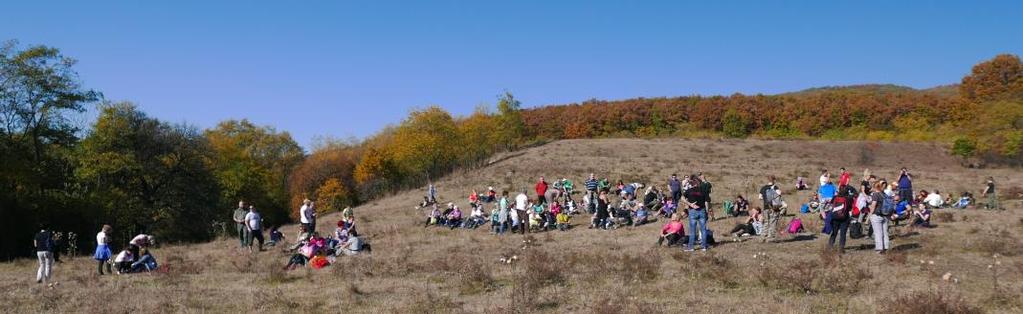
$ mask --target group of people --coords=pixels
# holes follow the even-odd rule
[[[363,252],[371,252],[371,246],[357,233],[354,210],[349,206],[341,211],[341,220],[337,221],[337,226],[331,235],[324,237],[316,230],[315,215],[315,203],[307,199],[300,209],[301,223],[295,242],[283,250],[291,254],[284,270],[290,270],[303,266],[307,266],[319,269],[334,263],[337,258],[359,254]],[[278,234],[275,242],[284,241],[284,236]]]
[[[158,265],[156,259],[150,251],[150,247],[154,244],[154,236],[145,234],[138,234],[130,240],[122,248],[116,256],[112,253],[111,247],[112,239],[111,235],[113,228],[109,225],[104,225],[97,234],[96,239],[97,245],[93,256],[97,263],[97,271],[99,275],[112,274],[124,274],[138,272],[149,272],[157,269]],[[113,265],[117,265],[117,271],[112,270]],[[104,267],[106,271],[104,274]]]

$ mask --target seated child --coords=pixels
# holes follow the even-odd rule
[[[569,222],[570,218],[570,216],[565,212],[562,212],[558,213],[556,218],[557,222],[557,228],[561,231],[566,231],[570,226]]]
[[[279,230],[279,226],[274,226],[270,231],[269,236],[270,234],[270,239],[269,246],[274,246],[278,243],[284,242],[285,238],[285,237],[281,231]]]
[[[138,260],[131,265],[131,272],[152,271],[157,269],[158,267],[156,260],[152,255],[148,249],[143,249],[141,256]]]

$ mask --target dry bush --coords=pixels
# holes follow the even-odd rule
[[[882,312],[886,313],[903,314],[935,314],[954,313],[958,314],[975,313],[983,313],[980,309],[970,304],[960,296],[947,291],[919,291],[908,294],[905,294],[889,299],[882,301]]]
[[[457,272],[459,292],[464,295],[470,295],[494,290],[497,286],[496,281],[493,277],[492,270],[484,265],[477,259],[471,259],[464,263]]]
[[[727,288],[737,288],[744,275],[737,271],[736,264],[712,252],[705,254],[696,254],[680,252],[676,252],[672,254],[672,258],[681,263],[681,272],[685,275],[692,281],[698,281],[707,280],[719,282]]]
[[[862,288],[863,284],[873,278],[872,273],[858,264],[849,264],[839,261],[829,266],[823,261],[813,261],[802,264],[790,264],[786,266],[774,266],[762,267],[760,272],[755,275],[758,282],[765,287],[780,289],[808,294],[831,293],[856,293]]]
[[[1023,254],[1023,243],[1013,237],[1010,231],[1003,229],[991,230],[977,239],[967,243],[973,250],[990,255],[997,254],[1008,256],[1015,256]]]
[[[938,222],[944,223],[955,222],[954,214],[950,212],[939,212],[934,214],[934,219],[937,223]]]
[[[907,256],[905,252],[901,250],[889,250],[885,255],[886,260],[894,264],[904,265],[907,261]]]

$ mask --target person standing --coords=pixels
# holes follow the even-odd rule
[[[764,185],[760,190],[759,198],[763,199],[764,210],[763,212],[766,216],[766,220],[762,237],[763,242],[773,241],[777,233],[777,227],[780,216],[781,200],[781,194],[775,183],[775,176],[770,176],[767,184]]]
[[[249,237],[247,241],[249,245],[248,248],[251,253],[252,251],[252,245],[253,239],[257,240],[259,244],[258,247],[258,251],[263,251],[264,238],[262,232],[262,222],[261,215],[259,214],[254,206],[249,206],[249,212],[245,216],[244,220],[248,231]]]
[[[52,233],[44,227],[35,235],[33,243],[36,250],[39,265],[36,278],[37,283],[48,283],[52,288],[52,283],[49,283],[52,272],[52,267],[54,262],[53,255],[53,244]]]
[[[437,201],[437,192],[435,186],[431,182],[428,186],[427,195],[426,194],[427,200],[428,204],[435,204]]]
[[[503,189],[500,200],[498,202],[498,219],[497,234],[503,234],[508,226],[509,214],[509,210],[508,191]]]
[[[535,190],[537,194],[537,203],[540,205],[546,204],[548,200],[546,198],[546,193],[548,189],[548,184],[545,180],[543,176],[541,176],[538,183],[535,186]]]
[[[844,253],[844,249],[846,241],[848,229],[851,220],[850,215],[851,208],[853,207],[853,199],[855,192],[847,185],[840,185],[838,195],[832,199],[832,206],[830,222],[830,237],[828,243],[828,248],[833,249],[836,237],[839,239],[839,246],[838,251],[840,254]]]
[[[315,231],[315,219],[316,215],[315,210],[315,203],[308,199],[305,199],[301,208],[300,209],[300,223],[305,226],[307,231],[311,233]]]
[[[874,184],[871,195],[870,218],[870,223],[875,244],[875,251],[879,253],[883,253],[890,248],[890,243],[888,231],[889,219],[894,213],[895,204],[892,196],[887,195],[883,192],[884,188],[882,182],[879,181]]]
[[[240,244],[239,247],[243,248],[247,247],[246,239],[248,239],[247,230],[245,226],[244,219],[247,213],[245,201],[239,201],[238,206],[233,213],[233,219],[236,224],[236,228]]]
[[[594,214],[597,195],[598,186],[598,182],[595,176],[592,172],[584,183],[585,188],[587,193],[585,199],[587,207],[586,209],[588,213]]]
[[[907,168],[903,167],[901,170],[899,179],[898,180],[898,192],[901,199],[906,200],[913,200],[914,196],[912,190],[912,177]]]
[[[677,174],[672,174],[668,182],[669,191],[671,196],[671,200],[672,200],[674,204],[678,204],[679,200],[681,199],[682,193],[682,182],[678,179]]]
[[[527,209],[529,199],[524,189],[520,194],[516,196],[515,200],[515,204],[516,216],[518,219],[518,225],[520,233],[523,235],[527,234],[529,230],[529,221]]]
[[[113,274],[111,265],[107,263],[112,256],[112,253],[109,247],[111,240],[109,236],[110,232],[112,232],[112,227],[109,225],[104,225],[96,237],[97,245],[94,255],[94,259],[98,261],[98,271],[100,275],[104,275],[103,268],[106,263],[107,274]]]
[[[830,172],[826,169],[821,169],[821,174],[819,178],[819,186],[822,186],[826,184],[831,181]]]
[[[982,193],[982,197],[987,197],[987,204],[985,205],[987,209],[998,209],[997,199],[995,187],[995,183],[993,177],[988,177],[985,187]]]
[[[710,221],[714,221],[715,219],[714,212],[711,206],[712,198],[711,200],[712,185],[706,178],[704,174],[700,173],[699,172],[698,177],[700,183],[699,187],[704,194],[705,199],[705,203],[703,207]]]
[[[705,191],[700,187],[702,183],[699,180],[697,175],[691,176],[691,183],[694,188],[687,190],[684,194],[685,199],[687,204],[689,220],[689,228],[690,232],[687,247],[685,251],[693,251],[696,238],[696,231],[700,232],[702,250],[707,250],[709,247],[709,241],[706,223],[708,218],[704,207],[707,201]]]

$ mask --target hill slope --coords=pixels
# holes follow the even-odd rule
[[[261,311],[452,312],[536,311],[549,312],[665,312],[683,307],[703,312],[872,312],[885,307],[919,304],[893,298],[918,291],[965,298],[966,304],[988,311],[1019,312],[1023,303],[1012,295],[1023,293],[1023,245],[1019,234],[1023,229],[1020,201],[1006,201],[1007,212],[941,210],[934,229],[916,230],[899,227],[892,245],[899,249],[886,256],[876,255],[867,239],[849,240],[849,252],[840,258],[819,252],[826,239],[813,232],[782,243],[732,242],[724,234],[742,218],[722,219],[709,223],[722,243],[708,252],[683,253],[677,248],[653,247],[662,222],[610,231],[587,230],[587,216],[573,216],[574,230],[534,234],[527,246],[520,235],[493,236],[485,230],[453,230],[421,226],[426,213],[413,208],[423,191],[408,191],[355,208],[359,227],[373,245],[373,254],[348,258],[325,270],[303,269],[286,273],[278,270],[288,258],[276,249],[253,255],[237,250],[237,240],[227,239],[199,245],[162,247],[155,254],[170,270],[167,274],[94,277],[95,263],[86,256],[57,266],[56,277],[62,284],[52,291],[32,282],[35,262],[27,259],[0,265],[3,311],[97,312],[111,310],[232,312],[252,309]],[[899,167],[908,166],[915,174],[915,187],[957,193],[964,190],[978,191],[983,178],[993,175],[1003,188],[1023,186],[1023,177],[1014,169],[965,169],[933,144],[730,140],[651,140],[609,139],[560,141],[503,156],[485,168],[452,174],[436,183],[443,202],[453,201],[467,208],[465,197],[471,189],[530,190],[537,176],[572,178],[578,184],[586,174],[662,185],[667,175],[703,171],[714,184],[715,203],[740,193],[750,197],[767,175],[777,175],[785,188],[798,175],[816,176],[818,169],[844,166],[859,174],[867,166],[880,176],[892,178]],[[320,218],[319,231],[331,230],[337,214]],[[803,192],[787,195],[789,204],[799,204],[809,193]],[[805,215],[809,231],[820,231],[819,219]],[[997,274],[987,269],[994,253],[1001,255]],[[499,257],[514,255],[520,258],[510,265],[498,263]],[[992,276],[998,277],[999,293],[992,292]],[[287,226],[284,234],[294,238],[295,226]],[[109,292],[107,298],[98,297],[97,291]],[[949,282],[940,278],[950,271]]]

